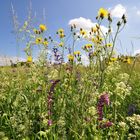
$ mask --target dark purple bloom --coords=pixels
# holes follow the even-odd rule
[[[104,102],[106,105],[109,105],[110,101],[109,100],[109,96],[106,92],[105,94],[101,95],[101,97],[100,97]]]
[[[53,96],[54,89],[56,85],[60,80],[52,80],[50,81],[52,85],[51,85],[49,93],[47,98],[48,108],[48,117],[51,118],[52,112]],[[52,120],[49,119],[48,122],[48,126],[51,126],[52,124]]]
[[[53,48],[54,58],[55,64],[59,64],[63,63],[64,59],[62,56],[63,55],[59,53],[58,48],[53,47],[55,48]]]
[[[109,102],[109,97],[107,93],[106,93],[102,95],[101,95],[99,99],[99,101],[97,105],[97,109],[99,117],[98,116],[98,120],[100,120],[100,122],[103,118],[103,108],[105,104],[108,105],[109,105],[110,101]]]

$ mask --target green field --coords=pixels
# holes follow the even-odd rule
[[[97,24],[88,31],[82,28],[78,28],[75,24],[70,26],[70,33],[67,35],[64,29],[61,28],[56,31],[56,38],[47,34],[47,26],[44,24],[33,26],[32,22],[32,18],[28,18],[23,25],[18,27],[16,16],[13,14],[13,18],[16,29],[17,44],[21,44],[25,46],[24,51],[27,57],[26,62],[17,61],[16,63],[11,60],[11,66],[0,66],[0,140],[140,140],[140,61],[139,56],[119,54],[116,48],[121,47],[116,43],[120,33],[128,22],[124,13],[121,18],[114,22],[108,10],[100,8],[96,16]],[[38,50],[38,57],[34,57],[34,49]],[[17,56],[20,57],[20,49],[17,45]],[[103,27],[104,22],[106,25],[108,31],[104,32]],[[83,56],[87,59],[83,63]]]

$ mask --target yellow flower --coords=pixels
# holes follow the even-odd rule
[[[44,46],[48,46],[49,42],[48,44],[48,41],[44,41],[43,44]]]
[[[60,38],[64,38],[65,36],[63,33],[59,35]]]
[[[131,64],[131,59],[129,57],[127,60],[128,65],[129,64]]]
[[[32,62],[32,56],[28,56],[27,58],[27,62]]]
[[[98,17],[103,18],[101,19],[106,18],[107,18],[109,13],[108,12],[106,9],[102,8],[100,8],[98,12]]]
[[[59,45],[61,47],[65,46],[64,45],[64,42],[60,42]]]
[[[70,61],[74,61],[74,56],[70,54],[68,56],[68,60]]]
[[[87,44],[88,49],[89,48],[92,48],[92,44]]]
[[[74,55],[80,55],[80,51],[76,51],[75,50]]]
[[[42,32],[46,30],[47,29],[45,25],[44,24],[40,24],[39,27]]]
[[[117,61],[117,58],[113,57],[109,59],[111,60],[109,61],[113,62]]]
[[[33,29],[33,32],[36,34],[40,34],[40,31],[36,30],[38,29]]]
[[[86,35],[88,33],[86,31],[82,29],[81,31],[80,29],[80,34],[82,35]]]
[[[131,59],[128,57],[127,57],[122,61],[129,64],[131,64]]]
[[[112,47],[114,45],[112,43],[108,43],[107,45],[106,43],[106,47]]]
[[[36,38],[36,42],[35,40],[36,44],[38,44],[42,43],[42,38]]]
[[[82,48],[87,51],[90,51],[88,50],[92,49],[93,45],[91,44],[87,44],[82,47]]]
[[[91,32],[92,32],[96,33],[97,31],[97,27],[93,27],[91,28]]]
[[[64,29],[60,28],[61,29],[58,29],[57,33],[60,34],[64,34]]]

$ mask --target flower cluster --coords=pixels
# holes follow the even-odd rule
[[[53,97],[54,89],[57,83],[61,81],[59,80],[52,80],[51,82],[52,84],[50,88],[50,90],[48,96],[48,101],[47,99],[48,105],[48,119],[49,117],[48,122],[48,126],[51,126],[52,124],[51,116],[52,114],[52,109]]]
[[[85,50],[87,52],[91,51],[93,47],[93,45],[91,44],[87,44],[82,47],[84,51]]]
[[[39,29],[35,29],[33,30],[35,34],[39,34],[38,35],[42,33],[47,30],[47,29],[46,25],[42,24],[40,24],[39,27]]]
[[[64,38],[65,37],[64,30],[62,29],[58,29],[58,31],[56,33],[59,35],[60,39]]]
[[[54,47],[53,50],[54,56],[54,60],[55,64],[59,64],[63,62],[63,57],[59,52],[58,48]]]
[[[109,102],[109,97],[107,93],[105,93],[101,95],[98,102],[97,107],[98,115],[99,115],[98,119],[99,121],[103,120],[103,109],[104,105],[109,105],[110,101]]]

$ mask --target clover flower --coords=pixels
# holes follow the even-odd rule
[[[48,126],[51,126],[52,124],[52,120],[48,120]]]
[[[99,99],[97,107],[98,115],[99,115],[98,120],[101,120],[99,121],[103,120],[103,108],[105,104],[108,105],[109,105],[110,101],[109,102],[109,97],[107,93],[106,93],[102,95],[101,95]]]
[[[127,125],[126,123],[121,121],[121,122],[118,123],[119,126],[124,129]]]
[[[92,106],[88,108],[88,113],[92,116],[94,116],[97,112],[95,107],[93,106]]]

